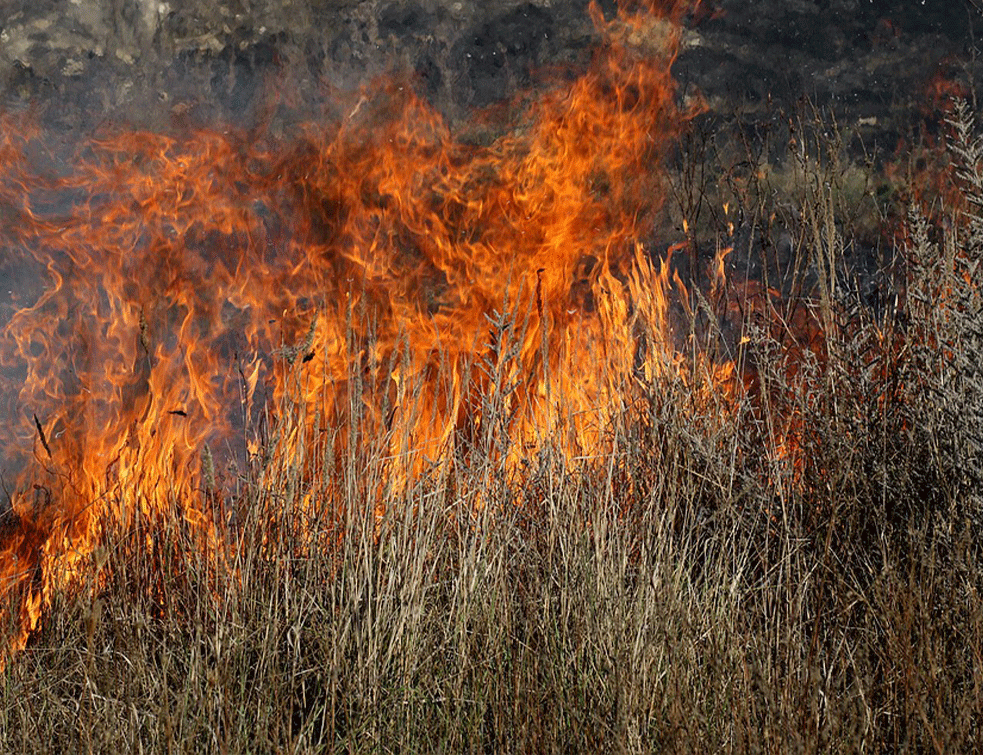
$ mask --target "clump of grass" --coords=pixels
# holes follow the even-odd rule
[[[515,471],[502,466],[508,435],[473,443],[466,454],[398,487],[388,484],[394,463],[368,443],[337,443],[329,436],[301,438],[302,459],[268,450],[240,484],[221,548],[204,547],[195,528],[167,514],[102,534],[85,590],[57,599],[43,628],[5,670],[0,695],[0,736],[8,752],[621,752],[976,752],[983,746],[976,723],[983,719],[983,620],[980,499],[983,336],[983,156],[964,105],[954,110],[954,150],[970,211],[942,231],[914,212],[902,253],[911,266],[895,309],[874,313],[843,285],[842,241],[824,181],[805,186],[802,238],[812,239],[811,284],[797,289],[822,338],[796,342],[790,321],[747,318],[740,342],[729,343],[739,373],[754,376],[722,406],[695,361],[686,381],[662,374],[646,383],[638,406],[605,429],[610,452],[597,459],[570,459],[548,440]],[[695,296],[691,333],[717,346],[726,342],[713,301]],[[285,404],[270,438],[303,436],[314,424]],[[481,407],[484,428],[508,429],[504,405],[488,399]],[[511,327],[504,315],[492,327]]]

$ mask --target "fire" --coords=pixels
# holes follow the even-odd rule
[[[678,105],[669,69],[679,40],[680,2],[606,21],[595,6],[593,16],[606,41],[588,75],[538,96],[512,129],[483,146],[459,140],[435,110],[398,81],[364,88],[333,123],[310,124],[294,137],[279,139],[227,129],[178,135],[109,131],[78,147],[67,162],[26,118],[7,115],[0,127],[1,271],[18,276],[7,307],[0,309],[0,395],[6,420],[1,431],[11,511],[0,542],[0,591],[17,613],[8,652],[22,648],[57,594],[77,583],[105,526],[124,527],[177,509],[208,550],[220,551],[223,494],[212,455],[254,460],[271,440],[261,418],[269,407],[296,412],[301,429],[278,439],[273,454],[299,456],[298,444],[357,423],[360,432],[333,433],[338,450],[364,443],[391,458],[394,485],[479,448],[509,470],[552,437],[570,458],[602,453],[610,417],[625,411],[639,382],[669,373],[690,380],[670,338],[669,304],[675,284],[640,243],[660,205],[659,161],[688,115]],[[713,382],[726,386],[732,367],[707,365]],[[488,405],[508,424],[492,423]],[[721,286],[725,252],[717,260]]]

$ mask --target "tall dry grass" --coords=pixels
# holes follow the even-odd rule
[[[940,229],[913,210],[901,253],[908,267],[896,304],[875,312],[851,288],[835,211],[837,198],[815,171],[804,174],[800,231],[812,253],[802,266],[799,297],[823,326],[823,338],[807,347],[793,340],[792,324],[763,321],[749,305],[739,340],[723,333],[715,303],[695,295],[690,326],[701,353],[734,359],[751,387],[722,404],[701,380],[664,377],[644,386],[643,408],[605,428],[611,452],[595,459],[569,459],[547,444],[517,472],[502,466],[504,436],[399,488],[388,484],[394,464],[365,441],[339,457],[331,438],[306,438],[303,459],[276,453],[276,440],[311,425],[285,405],[271,425],[269,453],[237,479],[219,558],[179,516],[162,515],[125,532],[105,530],[84,590],[57,600],[40,633],[5,669],[0,687],[0,740],[3,752],[770,752],[978,752],[983,746],[983,577],[980,560],[983,380],[983,152],[963,105],[955,110],[952,152],[970,211]],[[483,408],[489,428],[507,426],[493,401]]]

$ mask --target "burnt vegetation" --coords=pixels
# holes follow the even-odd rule
[[[600,429],[609,452],[575,459],[545,442],[516,467],[509,467],[509,350],[496,348],[525,323],[505,311],[489,316],[489,347],[474,365],[480,387],[452,458],[404,485],[391,484],[387,444],[359,435],[358,392],[390,389],[366,384],[357,368],[349,380],[349,443],[323,433],[280,454],[276,441],[311,427],[289,402],[269,418],[268,444],[247,467],[217,477],[209,451],[204,495],[214,506],[222,543],[208,542],[178,514],[147,517],[121,532],[106,524],[79,589],[58,597],[26,649],[7,660],[0,686],[0,736],[6,752],[901,752],[979,752],[983,711],[983,374],[983,149],[965,102],[952,109],[949,154],[959,205],[907,206],[890,251],[897,264],[875,285],[850,262],[835,144],[802,156],[794,184],[780,199],[744,184],[735,244],[746,243],[747,283],[732,269],[726,289],[694,284],[681,313],[680,353],[693,355],[686,374],[633,375],[632,403]],[[682,169],[679,206],[691,214],[709,201]],[[735,378],[724,387],[706,368],[706,354],[735,363]],[[785,249],[787,278],[770,280],[767,256]],[[782,201],[796,206],[780,230],[773,220]]]

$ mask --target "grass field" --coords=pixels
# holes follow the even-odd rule
[[[805,201],[796,232],[807,257],[795,301],[764,308],[747,287],[714,298],[693,288],[691,307],[683,307],[678,369],[619,377],[624,406],[598,408],[597,453],[571,456],[561,421],[527,454],[508,413],[508,357],[484,367],[491,390],[452,453],[404,475],[368,419],[362,432],[357,370],[340,435],[316,434],[289,390],[267,416],[267,443],[233,479],[219,475],[207,450],[198,489],[217,525],[206,529],[189,521],[175,489],[171,507],[146,515],[124,489],[115,505],[138,512],[118,526],[106,522],[71,587],[56,595],[25,649],[8,658],[0,684],[0,743],[4,752],[290,752],[796,752],[979,752],[983,717],[983,458],[983,154],[965,107],[954,112],[952,159],[966,212],[910,213],[897,252],[903,263],[897,298],[877,311],[850,290],[834,196],[814,174],[803,179]],[[738,306],[736,335],[721,332],[722,309]],[[494,335],[519,326],[507,311],[488,325]],[[809,338],[791,318],[791,303],[808,311]],[[733,366],[728,383],[712,368],[725,361]]]

